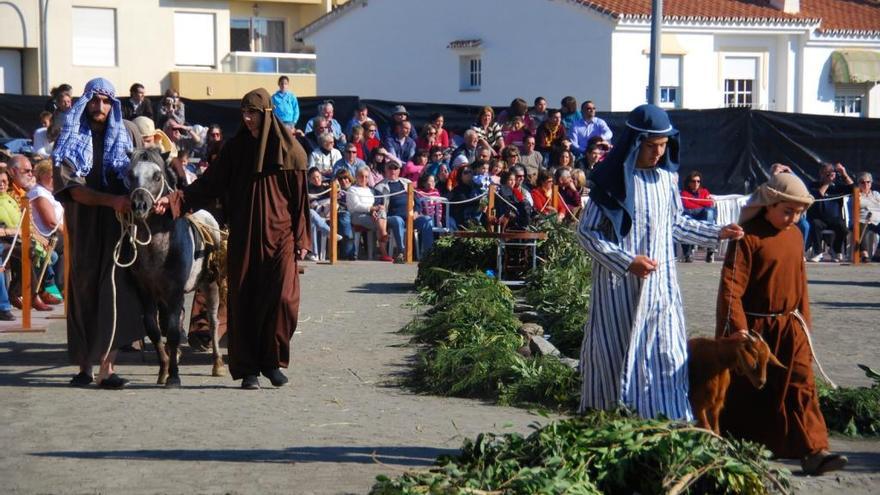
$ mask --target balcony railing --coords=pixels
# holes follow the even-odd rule
[[[294,53],[250,52],[235,51],[229,53],[222,63],[223,72],[242,73],[269,73],[292,74],[316,74],[316,54]]]

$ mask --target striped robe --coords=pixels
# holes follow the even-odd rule
[[[694,220],[682,215],[677,174],[659,168],[634,170],[634,216],[630,232],[619,243],[600,207],[590,201],[578,227],[578,239],[593,258],[591,306],[580,357],[583,385],[580,409],[612,409],[624,404],[646,419],[662,415],[672,419],[692,420],[688,398],[688,382],[685,322],[675,263],[674,241],[716,248],[721,227]],[[644,281],[627,271],[635,256],[640,254],[658,261],[658,269]]]

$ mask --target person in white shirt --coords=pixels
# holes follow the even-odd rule
[[[351,215],[351,222],[353,226],[360,226],[377,232],[378,244],[380,254],[379,261],[394,261],[388,254],[386,247],[388,238],[387,225],[387,214],[382,204],[376,204],[374,192],[369,186],[370,172],[369,167],[360,167],[355,174],[356,183],[349,188],[345,195],[347,208]]]
[[[309,168],[316,167],[325,178],[331,178],[333,171],[333,166],[342,159],[342,155],[340,151],[335,148],[335,140],[334,135],[330,132],[324,132],[318,136],[318,147],[311,152],[309,158]]]

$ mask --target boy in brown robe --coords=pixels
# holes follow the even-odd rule
[[[287,368],[290,356],[289,342],[297,326],[300,291],[296,259],[310,248],[308,206],[305,172],[307,163],[305,151],[273,113],[270,96],[265,89],[256,89],[246,94],[241,101],[242,127],[222,148],[219,160],[192,184],[157,201],[154,208],[160,215],[169,207],[175,216],[213,204],[214,198],[222,198],[229,230],[228,249],[228,295],[227,308],[229,367],[233,379],[241,379],[243,389],[260,389],[258,374],[264,374],[276,388],[289,381],[279,368]]]
[[[811,320],[801,232],[794,226],[813,201],[804,184],[792,174],[783,173],[774,176],[756,191],[741,212],[740,222],[745,232],[744,239],[730,244],[723,268],[717,304],[717,336],[747,332],[749,328],[761,335],[777,358],[786,368],[768,367],[766,387],[756,390],[745,377],[733,375],[720,420],[721,430],[736,437],[763,443],[779,458],[800,458],[805,474],[819,474],[843,468],[847,461],[846,457],[828,452],[827,428],[819,407],[812,369],[813,354],[807,332]]]

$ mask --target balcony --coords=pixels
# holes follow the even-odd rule
[[[223,60],[221,66],[224,73],[280,74],[287,74],[314,75],[316,71],[316,54],[303,53],[244,52],[239,50],[229,53]]]

